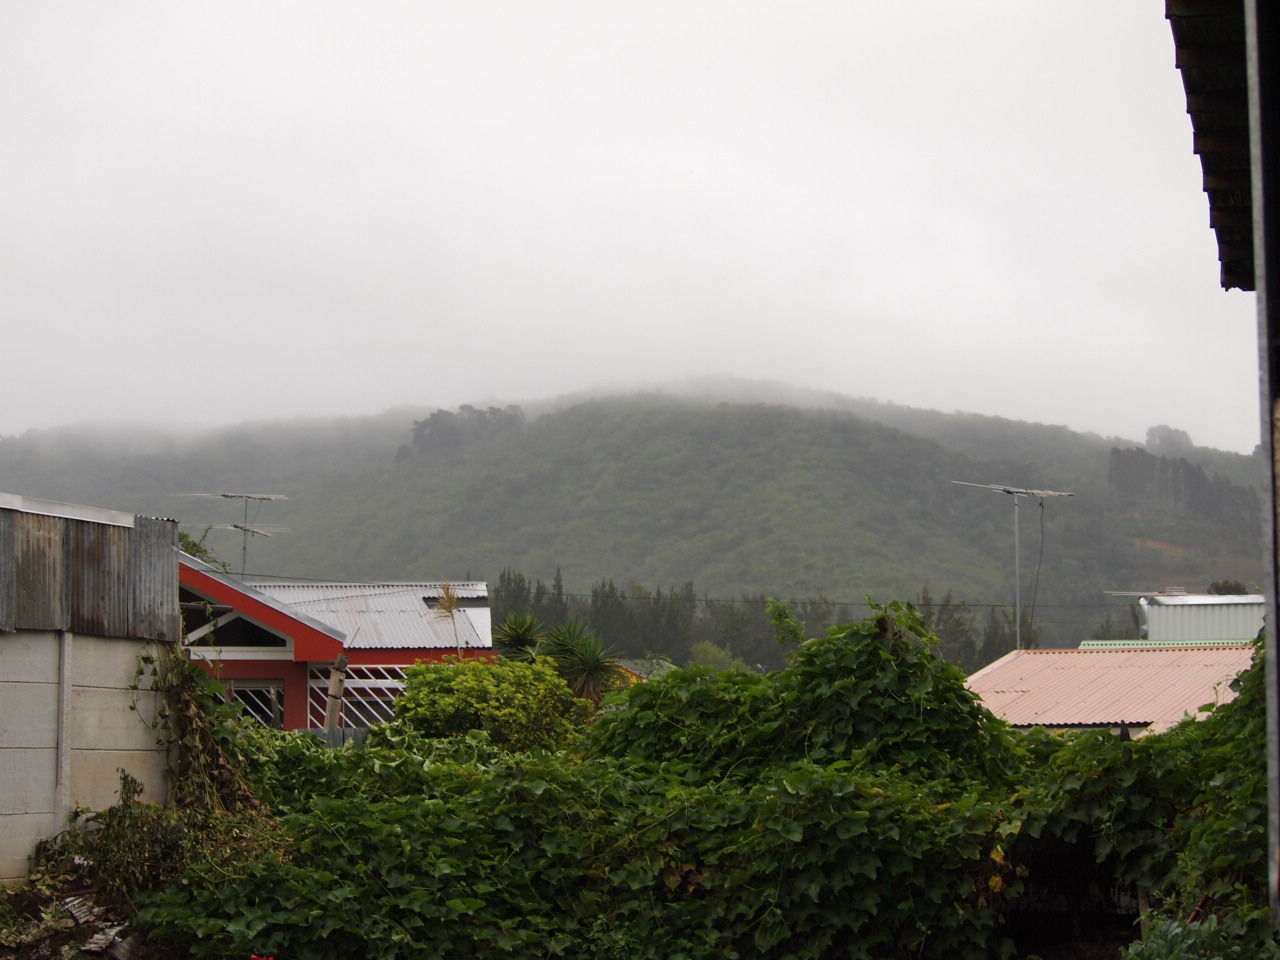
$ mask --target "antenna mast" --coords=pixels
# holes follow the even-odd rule
[[[1019,515],[1019,500],[1023,497],[1034,497],[1040,500],[1042,505],[1046,497],[1073,497],[1075,493],[1067,492],[1020,488],[999,484],[987,484],[952,480],[953,484],[983,488],[1009,495],[1013,498],[1015,571],[1015,637],[1016,649],[1022,649],[1021,636],[1021,589],[1020,566]]]
[[[270,537],[272,532],[278,532],[279,527],[272,531],[250,525],[249,506],[251,501],[258,502],[260,506],[263,501],[288,500],[287,495],[275,494],[231,493],[222,492],[218,493],[207,493],[185,494],[187,496],[194,496],[241,500],[243,504],[243,523],[213,526],[238,530],[242,533],[242,550],[240,576],[244,576],[247,566],[247,546],[250,535]]]

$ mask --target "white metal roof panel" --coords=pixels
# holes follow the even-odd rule
[[[292,606],[264,590],[257,584],[252,584],[224,572],[200,560],[185,553],[180,553],[180,562],[207,575],[212,578],[298,621],[347,645],[348,634],[338,624],[316,616],[314,611]]]
[[[348,648],[434,649],[491,647],[491,638],[477,629],[464,607],[452,621],[427,604],[426,599],[438,599],[443,585],[437,582],[425,583],[284,582],[255,581],[254,586],[264,594],[343,630],[347,636],[345,644]],[[487,612],[487,585],[481,582],[451,584],[461,600],[484,600]]]

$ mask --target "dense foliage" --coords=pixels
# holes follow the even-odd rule
[[[196,855],[149,894],[138,919],[152,933],[192,956],[418,957],[861,958],[868,960],[973,960],[1047,953],[1026,931],[1049,928],[1057,912],[1078,921],[1135,914],[1135,899],[1155,908],[1146,937],[1131,947],[1130,960],[1280,955],[1265,909],[1262,658],[1238,681],[1239,697],[1203,719],[1133,743],[1099,733],[1016,735],[974,701],[913,610],[890,604],[866,620],[801,643],[786,669],[766,675],[682,670],[614,696],[574,750],[510,752],[482,728],[431,739],[401,720],[374,730],[364,744],[329,750],[311,735],[216,723],[217,754],[247,773],[266,820],[221,859]],[[88,864],[100,860],[90,832],[76,848]]]
[[[862,622],[833,628],[825,637],[808,641],[796,650],[787,669],[773,674],[713,673],[704,669],[676,670],[633,690],[625,706],[602,717],[593,731],[591,746],[597,752],[653,762],[680,761],[701,780],[756,776],[775,765],[804,760],[823,765],[843,761],[891,769],[918,780],[995,785],[1008,784],[1018,771],[1020,747],[1007,727],[979,705],[965,686],[963,673],[936,653],[936,639],[927,636],[922,621],[913,610],[894,604]]]
[[[621,666],[613,652],[596,633],[580,621],[573,619],[566,620],[549,630],[544,629],[536,615],[529,613],[512,613],[502,620],[493,629],[494,648],[502,657],[525,662],[542,657],[552,664],[575,696],[589,701],[595,708],[605,694],[626,684],[629,676]]]
[[[771,676],[736,675],[743,684],[772,686],[773,718],[761,717],[764,736],[737,743],[724,731],[725,771],[651,743],[648,757],[615,748],[647,707],[649,690],[731,686],[734,674],[684,673],[634,689],[638,700],[609,713],[586,734],[587,755],[505,753],[483,731],[442,743],[392,725],[359,747],[330,752],[303,735],[258,734],[245,745],[291,842],[288,853],[255,860],[213,882],[199,875],[160,896],[142,916],[156,931],[188,945],[198,955],[248,953],[328,957],[507,956],[512,951],[569,957],[907,957],[988,958],[1011,951],[999,930],[998,907],[1014,877],[1001,847],[1008,816],[987,782],[1012,770],[1017,754],[1007,732],[965,692],[958,672],[930,650],[911,611],[892,607],[870,621],[804,644],[791,668]],[[915,737],[874,738],[876,716],[918,728]],[[740,703],[734,727],[744,733],[754,706]],[[784,747],[764,758],[751,755],[771,737]],[[865,682],[855,675],[874,660],[882,668]],[[840,710],[839,701],[858,696],[857,711]]]
[[[494,658],[447,661],[443,663],[419,663],[407,669],[404,694],[395,701],[395,718],[426,737],[462,736],[472,730],[483,730],[495,744],[514,750],[553,749],[565,745],[577,732],[591,710],[590,702],[576,699],[549,657],[522,661]]]
[[[1161,911],[1150,937],[1171,944],[1194,942],[1195,934],[1172,936],[1167,920],[1216,917],[1206,943],[1219,939],[1237,944],[1243,958],[1280,955],[1267,915],[1265,713],[1263,660],[1261,654],[1236,681],[1237,696],[1200,721],[1185,720],[1170,731],[1129,743],[1105,733],[1084,734],[1047,754],[1029,791],[1017,798],[1025,820],[1019,855],[1028,860],[1044,859],[1045,850],[1058,850],[1064,842],[1087,854],[1095,866],[1094,881],[1115,884],[1148,894]],[[1135,948],[1134,958],[1164,956]],[[1212,953],[1176,953],[1171,945],[1169,956],[1220,955]]]
[[[987,843],[996,816],[990,806],[969,798],[944,809],[892,778],[853,770],[801,766],[753,785],[683,786],[661,770],[640,770],[604,760],[569,764],[547,757],[510,756],[475,745],[472,757],[449,756],[374,745],[344,761],[314,760],[313,765],[350,776],[336,797],[335,784],[281,805],[284,826],[294,845],[289,857],[254,861],[219,879],[169,890],[144,915],[157,930],[190,944],[196,955],[264,953],[318,958],[529,955],[579,957],[829,956],[983,958],[999,954],[991,901],[1005,871]]]

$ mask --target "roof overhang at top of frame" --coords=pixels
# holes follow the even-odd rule
[[[1201,164],[1203,188],[1209,204],[1209,223],[1216,236],[1222,288],[1255,290],[1246,26],[1243,0],[1165,0],[1165,12],[1173,33],[1176,66],[1180,72],[1193,132],[1193,149]]]

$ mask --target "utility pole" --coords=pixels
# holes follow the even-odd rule
[[[972,486],[991,490],[1013,496],[1015,580],[1015,627],[1016,649],[1022,649],[1021,636],[1021,589],[1020,566],[1019,512],[1019,500],[1023,497],[1034,497],[1040,500],[1042,505],[1046,497],[1072,497],[1075,493],[1067,492],[1020,488],[999,484],[986,484],[952,480],[953,484]]]

